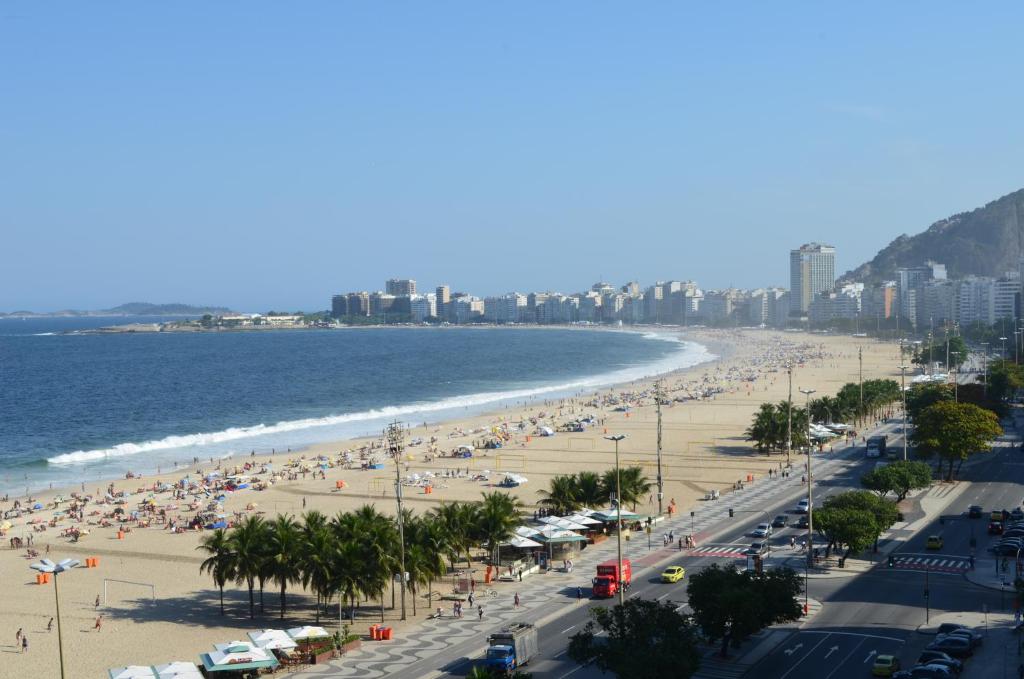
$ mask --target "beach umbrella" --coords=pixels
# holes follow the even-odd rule
[[[248,635],[254,644],[258,647],[267,650],[281,650],[294,648],[298,645],[284,630],[276,629],[267,629],[260,632],[249,632]]]
[[[9,530],[14,525],[9,521],[4,521],[0,526],[0,530]]]
[[[153,669],[158,679],[202,679],[202,674],[196,665],[191,662],[176,661],[170,663],[154,666]]]
[[[268,651],[258,648],[250,642],[240,641],[234,641],[215,645],[215,651],[203,654],[200,657],[207,672],[229,671],[236,672],[244,670],[276,667],[279,663],[275,657]]]
[[[126,667],[116,668],[108,670],[110,679],[156,679],[156,675],[151,667],[147,666],[128,666]]]
[[[37,502],[37,503],[34,504],[33,507],[34,510],[38,510],[43,509],[43,504]]]
[[[525,537],[515,535],[508,541],[501,544],[517,548],[525,548],[542,547],[541,543],[535,541]]]
[[[296,641],[307,641],[305,640],[329,637],[330,635],[324,628],[315,626],[303,626],[301,627],[291,628],[287,630],[287,634]]]

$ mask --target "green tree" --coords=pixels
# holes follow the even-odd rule
[[[573,660],[581,664],[593,663],[603,671],[611,672],[617,676],[635,679],[659,679],[665,677],[689,678],[699,668],[699,657],[695,630],[687,618],[676,611],[673,603],[641,599],[629,599],[622,605],[617,605],[612,608],[596,607],[591,612],[593,619],[579,632],[570,638],[568,653]],[[594,633],[598,626],[606,633],[607,643],[598,643]]]
[[[943,383],[926,383],[915,385],[908,389],[906,397],[908,417],[913,420],[926,408],[936,403],[954,400],[954,391],[951,385]]]
[[[516,526],[520,519],[519,512],[523,505],[517,498],[500,491],[494,491],[489,493],[483,493],[483,499],[479,507],[477,530],[477,536],[487,549],[492,563],[498,564],[497,552],[499,544],[509,539],[513,534]]]
[[[954,461],[961,463],[974,453],[990,451],[992,441],[1003,434],[995,414],[971,404],[944,401],[934,404],[921,411],[915,419],[915,425],[911,440],[918,455],[924,458],[938,457],[937,471],[941,471],[943,462],[948,463],[947,482],[954,478]]]
[[[831,543],[849,545],[849,553],[862,551],[873,542],[877,543],[880,533],[894,524],[898,517],[898,511],[894,502],[880,497],[867,490],[844,492],[826,499],[821,510],[814,512],[815,523],[822,534],[826,534],[827,529],[835,539]],[[824,521],[819,515],[826,510],[834,510],[838,512],[851,512],[829,524],[827,517]],[[863,516],[852,512],[866,512],[870,521],[863,521]],[[870,536],[865,543],[862,535],[865,530],[869,532]],[[836,524],[845,523],[863,524],[855,526],[840,526]]]
[[[906,461],[900,460],[872,470],[861,477],[861,484],[867,489],[875,492],[883,499],[890,491],[896,495],[896,502],[902,502],[912,490],[927,488],[931,485],[932,477],[931,469],[926,463],[910,460]]]
[[[301,557],[303,549],[302,538],[299,526],[291,516],[279,515],[269,523],[266,538],[265,562],[268,579],[280,585],[280,619],[284,619],[286,604],[286,590],[289,583],[301,582]]]
[[[447,537],[448,555],[454,569],[454,563],[460,556],[465,556],[467,567],[471,566],[471,556],[470,551],[475,539],[475,528],[478,523],[479,505],[475,503],[466,503],[454,502],[442,504],[430,511],[441,527]]]
[[[582,504],[578,498],[578,491],[577,478],[573,475],[557,475],[549,480],[549,490],[539,490],[538,493],[541,497],[539,504],[548,508],[560,515],[570,514],[580,508]]]
[[[326,605],[337,591],[333,570],[338,566],[337,559],[338,543],[330,529],[325,516],[319,512],[312,511],[305,514],[301,531],[300,563],[299,568],[302,585],[316,594],[316,622],[320,622],[321,604]]]
[[[209,572],[219,589],[220,597],[220,610],[222,617],[224,613],[224,587],[226,583],[235,579],[236,575],[236,556],[230,536],[224,529],[216,529],[211,533],[204,535],[197,549],[203,550],[209,555],[200,566],[200,573]]]
[[[582,506],[593,507],[603,506],[607,502],[608,498],[606,490],[602,487],[600,474],[592,471],[582,471],[575,474],[575,479],[577,494],[577,498]]]
[[[429,586],[431,582],[445,572],[443,551],[438,550],[432,532],[434,528],[431,520],[425,517],[416,517],[408,510],[404,510],[405,564],[405,569],[409,578],[407,584],[412,595],[413,615],[417,613],[416,599],[422,585]]]
[[[722,640],[721,652],[724,657],[730,643],[738,647],[741,641],[773,624],[796,620],[801,616],[802,610],[797,598],[802,590],[800,577],[790,568],[773,569],[760,574],[720,567],[717,563],[690,577],[687,590],[694,620],[711,642]]]
[[[254,598],[255,582],[263,569],[264,547],[266,536],[266,524],[262,517],[249,515],[231,531],[230,538],[231,546],[236,558],[234,573],[236,582],[247,584],[249,595],[249,601],[250,619],[255,617],[255,602]]]
[[[997,360],[988,365],[988,392],[991,397],[1000,400],[1008,399],[1024,386],[1024,369],[1010,361],[1002,360]]]

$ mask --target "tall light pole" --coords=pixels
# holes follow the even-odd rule
[[[817,390],[809,389],[800,389],[799,391],[806,396],[807,434],[807,473],[808,525],[807,553],[805,575],[805,603],[804,610],[805,616],[809,609],[809,570],[813,565],[813,501],[812,492],[813,482],[811,458],[811,423],[809,403],[810,397]]]
[[[901,371],[901,391],[903,407],[902,427],[903,439],[903,460],[907,462],[908,456],[908,451],[907,416],[906,394],[905,379],[905,373],[908,368],[905,364],[898,367]]]
[[[401,458],[404,447],[404,431],[402,425],[396,420],[385,430],[390,452],[394,458],[396,466],[396,478],[395,485],[397,508],[397,523],[399,531],[400,561],[401,601],[401,620],[406,620],[406,580],[405,557],[404,530],[403,499],[401,479]]]
[[[622,531],[621,514],[621,503],[619,453],[619,442],[627,437],[624,434],[604,436],[605,439],[613,441],[615,445],[616,496],[617,528],[616,534],[617,540],[618,584],[619,604],[624,606],[624,592],[622,580],[622,552],[621,535]]]
[[[1005,361],[1006,359],[1006,349],[1005,344],[1007,337],[1002,335],[999,339],[1002,341],[1001,359]]]
[[[791,455],[792,443],[792,380],[793,370],[792,363],[788,363],[787,368],[789,383],[789,394],[787,404],[787,445],[786,449],[787,461],[787,466],[791,464],[790,457]]]
[[[657,443],[656,447],[657,459],[657,475],[658,497],[658,515],[661,516],[663,509],[663,486],[662,463],[662,410],[661,412],[662,401],[661,380],[655,381],[655,390],[657,421]]]
[[[862,414],[864,411],[864,404],[863,381],[863,362],[862,347],[858,347],[859,373],[859,396],[860,402],[859,407]]]
[[[953,358],[953,362],[951,365],[947,360],[947,367],[951,369],[954,383],[954,392],[955,402],[958,402],[958,397],[959,359],[960,352],[958,351],[951,352]]]
[[[983,351],[982,355],[983,365],[983,396],[987,397],[987,366],[988,350],[989,342],[982,342],[981,344]]]
[[[73,559],[65,559],[58,563],[55,563],[47,559],[42,559],[40,562],[30,565],[31,568],[41,573],[53,574],[56,611],[56,619],[58,635],[58,643],[60,663],[61,678],[64,679],[65,675],[60,617],[58,585],[58,574],[68,571],[80,565],[80,561]]]

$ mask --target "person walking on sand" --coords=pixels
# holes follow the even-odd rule
[[[94,608],[98,609],[98,608],[100,604],[100,596],[101,595],[97,594],[95,599]]]
[[[22,635],[21,640],[22,653],[26,653],[28,649],[27,635]]]
[[[517,591],[514,595],[514,608],[519,608],[520,604],[520,597]]]
[[[20,643],[23,633],[23,628],[19,628],[16,633],[16,646]]]
[[[97,615],[94,626],[94,630],[98,632],[101,630],[102,622],[102,614],[98,616]]]
[[[54,618],[51,617],[47,625],[47,632],[52,632],[53,622],[54,624]]]

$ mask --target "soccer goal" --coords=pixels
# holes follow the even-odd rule
[[[577,449],[594,450],[594,439],[592,438],[574,437],[569,439],[569,449]]]
[[[387,497],[390,493],[390,490],[394,483],[395,482],[391,479],[380,477],[369,480],[367,484],[367,494],[373,496]]]
[[[525,470],[525,455],[504,454],[496,456],[496,470],[507,471],[514,470],[518,471]]]
[[[151,599],[155,604],[155,586],[151,583],[144,583],[131,581],[103,578],[103,604],[108,606],[109,598],[109,589],[111,584],[125,585],[134,588],[139,588],[148,589]]]

